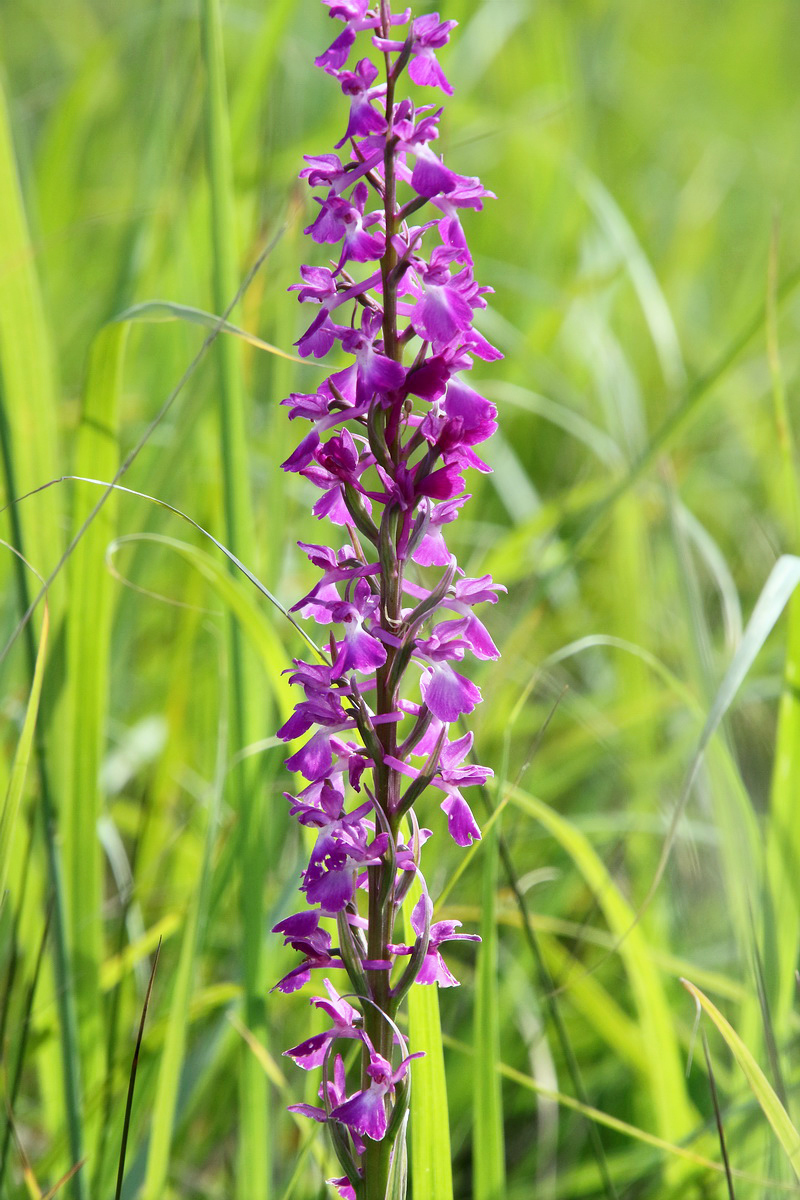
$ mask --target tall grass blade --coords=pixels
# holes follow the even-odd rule
[[[533,924],[525,895],[519,885],[512,858],[505,841],[500,839],[500,851],[506,878],[515,898],[525,938],[532,955],[543,1000],[567,1066],[567,1070],[578,1097],[577,1103],[588,1109],[588,1099],[578,1060],[567,1030],[559,1004],[557,991],[540,946],[539,938]],[[617,1195],[603,1144],[595,1124],[589,1123],[589,1137],[604,1195],[611,1200],[616,1200]]]
[[[800,867],[800,836],[796,814],[797,795],[800,788],[800,596],[793,595],[788,608],[788,631],[783,683],[780,698],[770,792],[770,817],[766,832],[766,875],[770,916],[766,926],[764,947],[765,971],[775,1026],[779,1038],[788,1037],[794,1018],[796,1000],[794,972],[800,946],[800,902],[796,886]],[[768,267],[766,315],[767,356],[772,384],[775,429],[780,464],[779,495],[783,520],[788,530],[790,548],[796,553],[800,551],[800,485],[796,464],[796,448],[781,359],[778,326],[779,231],[776,222],[773,226]]]
[[[424,1048],[425,1056],[414,1063],[410,1105],[411,1178],[413,1193],[434,1200],[453,1200],[453,1188],[448,1100],[443,1051],[438,992],[438,985],[423,985],[413,984],[408,995],[409,1043],[412,1049]],[[415,883],[411,888],[415,899],[420,895],[419,885]]]
[[[0,396],[5,482],[8,496],[27,491],[56,474],[59,466],[58,431],[54,362],[19,180],[4,93],[0,85]],[[70,1163],[83,1161],[82,1093],[76,1017],[67,936],[67,915],[57,834],[58,812],[49,755],[60,757],[58,722],[54,722],[54,736],[48,740],[41,722],[37,725],[34,737],[47,868],[53,899],[52,939],[60,1045],[63,1097],[59,1102],[62,1126],[67,1129]],[[11,522],[17,550],[41,575],[48,571],[61,552],[61,523],[58,496],[42,497],[35,508]],[[49,619],[57,630],[64,596],[60,587],[51,592]],[[31,684],[36,674],[36,644],[29,630],[25,640]],[[76,1200],[86,1200],[86,1183],[83,1171],[73,1177],[71,1191]],[[20,607],[30,613],[27,581],[23,573],[17,573]],[[40,1057],[40,1070],[48,1073],[52,1063],[52,1046]]]
[[[10,496],[12,486],[23,492],[56,475],[59,469],[58,429],[54,361],[36,269],[34,250],[29,235],[4,93],[0,83],[0,388],[3,398],[3,418],[7,428],[13,463],[14,480],[6,479]],[[58,553],[61,527],[58,496],[43,497],[36,508],[21,517],[24,546],[18,546],[38,572],[46,573]],[[54,628],[58,625],[60,607],[54,599],[50,609]]]
[[[237,288],[239,275],[229,122],[222,25],[219,0],[199,0],[202,54],[206,77],[205,124],[211,206],[212,293],[215,310],[222,312]],[[242,921],[245,1024],[265,1043],[268,1037],[263,1000],[265,985],[262,948],[263,898],[265,862],[260,795],[254,764],[241,763],[231,776],[235,805],[239,813],[240,863],[240,905]],[[255,563],[254,521],[251,508],[247,418],[239,347],[233,339],[221,339],[217,350],[220,373],[220,429],[226,538],[233,551],[247,562]],[[253,1058],[243,1047],[240,1055],[239,1116],[239,1144],[236,1191],[241,1200],[266,1200],[271,1193],[271,1175],[268,1100],[266,1082]],[[232,619],[228,627],[231,662],[231,735],[234,752],[264,736],[266,714],[256,679],[246,662],[240,631]]]
[[[587,1104],[588,1099],[577,1057],[568,1033],[559,1002],[559,997],[528,908],[526,897],[521,887],[510,851],[505,839],[498,831],[497,844],[507,882],[515,899],[524,936],[532,956],[542,1000],[566,1064],[567,1070],[580,1103]],[[503,784],[508,775],[512,733],[532,694],[539,674],[537,670],[517,697],[506,726],[503,742],[502,767],[498,782],[504,797],[494,807],[487,788],[480,789],[490,817],[483,827],[484,839],[499,821],[503,808],[510,802],[510,789]],[[609,1200],[616,1200],[617,1195],[602,1141],[595,1123],[589,1122],[589,1139],[599,1175],[603,1192]],[[563,693],[554,700],[546,717],[537,732],[517,775],[517,784],[522,779],[540,749],[551,722],[563,697]]]
[[[103,802],[99,776],[105,741],[110,669],[110,649],[114,583],[105,566],[105,549],[116,533],[117,499],[105,505],[77,545],[67,567],[70,603],[66,621],[66,675],[64,703],[66,759],[61,827],[70,945],[85,1092],[93,1095],[100,1087],[106,1071],[104,1022],[100,978],[104,949],[102,909],[104,859],[98,831]],[[112,478],[118,465],[118,423],[123,361],[128,325],[108,325],[95,338],[89,358],[75,460],[77,473]],[[79,529],[91,508],[91,496],[79,489],[74,500],[73,529]],[[93,1165],[99,1134],[99,1111],[83,1123]]]
[[[697,1115],[687,1092],[683,1073],[681,1052],[671,1008],[662,983],[650,958],[643,932],[636,923],[635,914],[620,892],[604,864],[584,834],[542,801],[519,788],[510,788],[511,802],[541,823],[566,851],[590,887],[611,931],[620,938],[618,947],[629,978],[638,1015],[648,1066],[646,1079],[650,1101],[660,1135],[670,1140],[678,1140],[696,1126]]]
[[[716,1026],[746,1078],[749,1086],[766,1117],[780,1145],[787,1156],[796,1177],[800,1181],[800,1135],[772,1087],[751,1053],[739,1036],[723,1015],[701,990],[686,979],[681,979],[683,985]]]
[[[204,810],[204,822],[202,858],[196,888],[189,902],[171,998],[152,1111],[145,1177],[142,1192],[143,1200],[161,1200],[167,1188],[171,1150],[177,1116],[178,1093],[191,1019],[191,1001],[208,909],[212,853],[217,831],[226,756],[227,726],[224,717],[224,702],[227,697],[223,695],[216,773]]]
[[[496,1065],[500,1058],[500,1031],[499,1026],[500,998],[498,992],[498,942],[496,920],[496,899],[498,880],[498,853],[499,821],[482,838],[483,854],[481,944],[478,952],[473,1039],[475,1050],[475,1066],[473,1100],[473,1200],[505,1200],[505,1155],[503,1125],[502,1095]]]
[[[675,807],[658,866],[647,894],[637,913],[637,921],[650,902],[662,878],[673,845],[679,822],[684,812],[709,745],[765,642],[800,582],[800,556],[782,555],[775,564],[760,594],[746,627],[741,641],[718,688],[698,741],[697,747],[678,801]]]
[[[438,991],[436,986],[412,985],[408,998],[409,1038],[411,1047],[425,1047],[425,1058],[416,1061],[411,1096],[411,1176],[414,1192],[434,1200],[453,1200],[453,1188],[447,1092],[444,1065]]]
[[[22,800],[33,745],[45,666],[49,626],[49,614],[45,606],[39,639],[32,685],[28,699],[20,737],[15,752],[6,793],[0,818],[0,906],[8,902],[5,892],[9,865],[9,854]]]

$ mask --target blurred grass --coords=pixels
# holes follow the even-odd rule
[[[660,1145],[717,1161],[710,1097],[699,1056],[685,1078],[694,1014],[678,976],[710,993],[777,1095],[776,1060],[796,1124],[797,792],[798,602],[760,650],[699,776],[658,891],[641,922],[614,954],[607,953],[648,893],[702,724],[776,558],[797,551],[796,412],[800,321],[796,55],[800,12],[794,0],[678,0],[667,6],[596,0],[455,0],[441,12],[462,22],[445,61],[457,94],[447,108],[442,147],[454,169],[481,176],[499,198],[466,219],[480,279],[497,290],[483,326],[507,357],[475,374],[502,410],[492,478],[469,480],[475,499],[453,528],[453,547],[471,575],[492,569],[511,594],[487,616],[504,658],[475,670],[488,701],[477,715],[478,758],[500,770],[508,729],[508,802],[502,828],[592,1108],[612,1118],[597,1129],[619,1195],[724,1197],[722,1174]],[[5,1084],[24,1045],[13,1124],[43,1192],[73,1166],[83,1136],[89,1161],[63,1192],[111,1200],[132,1044],[159,929],[167,929],[134,1097],[125,1200],[148,1188],[164,1200],[320,1194],[323,1170],[284,1111],[287,1092],[230,1025],[234,1018],[273,1056],[306,1034],[306,1000],[266,994],[286,959],[267,929],[292,908],[303,846],[286,821],[280,751],[271,740],[288,697],[278,671],[303,648],[298,636],[170,513],[120,492],[55,589],[36,745],[11,835],[6,894],[0,913],[0,1013]],[[96,373],[107,320],[154,299],[219,315],[271,236],[283,232],[230,321],[289,353],[303,317],[286,290],[302,260],[308,198],[295,180],[302,154],[330,149],[343,118],[333,87],[311,65],[332,30],[318,1],[207,5],[204,58],[198,6],[153,0],[122,7],[108,0],[0,3],[0,185],[0,393],[6,497],[68,473],[108,478],[114,461],[104,428],[117,389],[120,453],[131,447],[193,358],[205,333],[182,321],[132,324],[116,385]],[[239,553],[277,598],[290,605],[310,578],[294,542],[319,537],[303,483],[277,470],[296,437],[277,401],[313,386],[314,370],[220,337],[123,482],[175,505]],[[457,947],[449,952],[463,988],[439,996],[443,1031],[472,1047],[476,981],[499,1026],[507,1200],[604,1194],[583,1111],[557,1099],[573,1090],[513,897],[501,873],[495,895],[497,973]],[[739,1200],[781,1195],[795,1180],[746,1079],[708,1027]],[[0,532],[47,574],[87,506],[87,485],[66,482],[22,504]],[[2,777],[16,813],[14,755],[24,731],[41,616],[2,662]],[[471,1196],[474,1058],[447,1049],[454,1196]],[[479,924],[476,900],[493,864],[477,851],[439,912]],[[428,886],[438,896],[461,861],[434,803]],[[25,605],[14,555],[0,559],[0,629],[4,645]],[[36,969],[52,887],[63,860],[66,907],[54,906],[41,970]],[[27,1194],[13,1138],[0,1192]],[[247,661],[240,720],[229,712],[239,656]],[[243,541],[231,522],[231,486],[249,512]],[[226,452],[220,446],[219,409],[240,421]],[[288,1095],[303,1098],[304,1078],[288,1072]],[[203,110],[211,60],[216,111]],[[623,1125],[662,1141],[644,1149]],[[102,562],[113,537],[115,578]]]

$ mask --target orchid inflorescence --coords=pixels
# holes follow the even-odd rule
[[[331,266],[302,266],[299,299],[320,309],[297,345],[302,356],[324,357],[338,343],[355,361],[329,376],[314,394],[293,394],[285,401],[291,417],[311,421],[309,431],[282,467],[302,476],[322,492],[312,511],[342,529],[343,548],[299,543],[321,576],[292,611],[331,629],[328,647],[313,663],[296,660],[290,678],[305,694],[278,735],[286,741],[312,734],[285,764],[308,782],[298,795],[287,795],[294,817],[317,836],[300,886],[309,907],[274,927],[304,958],[276,986],[285,993],[301,988],[316,970],[346,973],[338,990],[326,976],[326,995],[310,1002],[331,1020],[330,1028],[286,1052],[303,1069],[322,1068],[321,1106],[295,1105],[291,1109],[327,1124],[345,1175],[334,1181],[343,1197],[385,1200],[388,1179],[401,1176],[411,1059],[394,1018],[412,983],[456,985],[439,951],[444,941],[480,939],[456,932],[459,921],[432,922],[433,907],[420,868],[420,849],[431,833],[417,822],[413,805],[431,788],[439,789],[451,836],[462,847],[481,836],[461,789],[486,782],[492,771],[471,762],[472,733],[451,737],[450,728],[481,701],[479,688],[453,666],[469,652],[483,660],[499,654],[473,606],[496,600],[499,589],[488,576],[467,579],[446,546],[444,533],[466,500],[464,470],[489,471],[473,449],[495,431],[495,407],[463,379],[475,356],[490,362],[501,355],[472,325],[489,289],[478,285],[458,211],[481,208],[487,193],[478,179],[455,174],[432,149],[443,110],[395,96],[404,70],[414,84],[453,93],[436,56],[457,22],[392,13],[390,0],[322,0],[345,28],[315,63],[338,82],[350,102],[349,121],[336,153],[308,156],[300,177],[323,193],[314,197],[320,211],[305,231],[316,243],[341,247]],[[357,36],[366,35],[383,60],[384,82],[368,57],[346,66]],[[395,919],[414,886],[418,894],[406,926],[410,944],[395,942]],[[347,1042],[360,1065],[360,1086],[348,1095]],[[430,219],[417,226],[415,216],[427,207]],[[338,947],[324,922],[335,922]]]

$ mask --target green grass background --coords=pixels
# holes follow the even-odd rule
[[[800,605],[768,600],[747,642],[741,634],[778,557],[800,551],[795,448],[800,264],[797,50],[800,14],[796,1],[455,0],[441,13],[461,24],[442,60],[456,89],[443,125],[443,150],[454,169],[479,176],[498,198],[466,219],[479,279],[497,290],[482,326],[506,359],[474,374],[500,409],[501,431],[486,452],[496,473],[469,481],[475,500],[453,528],[452,545],[470,575],[491,571],[510,593],[487,618],[504,657],[474,670],[487,698],[475,721],[477,752],[499,778],[475,810],[504,804],[500,833],[468,856],[449,843],[436,801],[426,801],[428,880],[445,913],[484,933],[484,949],[450,952],[462,989],[440,995],[453,1167],[412,1183],[414,1200],[727,1197],[725,1177],[688,978],[739,1033],[705,1018],[736,1197],[774,1197],[797,1189],[797,1032],[795,980],[800,923]],[[2,659],[0,1008],[2,1197],[46,1195],[79,1159],[85,1163],[63,1191],[81,1200],[113,1198],[131,1058],[155,945],[164,939],[139,1065],[122,1195],[128,1200],[312,1200],[335,1169],[322,1139],[283,1111],[314,1088],[279,1052],[310,1029],[306,999],[267,993],[289,962],[268,929],[292,908],[304,848],[287,819],[277,726],[293,702],[279,671],[304,649],[299,635],[196,529],[153,502],[118,492],[104,506],[30,622]],[[220,314],[266,247],[274,243],[229,321],[287,353],[304,324],[288,288],[303,260],[322,261],[301,236],[311,205],[296,176],[302,154],[329,151],[345,119],[337,89],[311,63],[335,32],[316,0],[227,3],[0,0],[0,438],[5,499],[66,474],[109,480],[199,354],[195,369],[125,475],[125,485],[179,508],[235,552],[286,606],[310,585],[296,541],[320,538],[304,482],[277,470],[298,436],[277,404],[291,390],[312,390],[323,375],[228,334],[202,349],[210,329],[149,305],[121,324],[113,318],[153,299]],[[2,645],[103,490],[65,481],[3,513],[0,535],[26,556],[0,555]],[[434,1070],[414,1095],[418,1156],[442,1157],[442,1103]],[[687,797],[682,792],[705,721],[731,662],[748,667],[738,693],[723,692],[715,735]],[[413,1019],[435,1032],[436,1014],[423,1004]]]

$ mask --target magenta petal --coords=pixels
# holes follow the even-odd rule
[[[315,65],[323,69],[328,68],[338,69],[344,67],[355,39],[355,31],[348,25],[324,53],[315,58]]]
[[[326,1048],[331,1037],[330,1032],[323,1032],[310,1038],[291,1049],[284,1051],[284,1055],[290,1057],[302,1068],[306,1070],[313,1069],[321,1066],[324,1060]]]
[[[360,620],[351,616],[346,619],[344,640],[340,646],[332,676],[335,680],[349,670],[357,670],[362,673],[368,673],[385,663],[388,654],[382,644],[362,627]]]
[[[450,560],[450,552],[445,542],[441,528],[436,527],[423,536],[411,556],[414,562],[422,566],[447,566]]]
[[[469,680],[455,671],[447,663],[439,663],[430,668],[423,674],[420,686],[423,699],[434,716],[446,723],[454,722],[461,714],[471,712],[481,700],[481,694],[479,688]]]
[[[286,767],[291,771],[299,771],[307,780],[312,781],[320,779],[329,773],[333,760],[329,733],[325,730],[319,730],[309,741],[294,754],[285,760]]]
[[[496,421],[497,407],[459,379],[453,378],[449,383],[443,408],[448,417],[461,419],[463,432],[462,437],[463,442],[469,445],[477,444],[488,439],[495,431],[497,427]]]
[[[399,388],[403,385],[406,373],[405,368],[399,363],[381,354],[373,354],[369,369],[369,378],[370,386],[376,390],[388,391]]]
[[[432,51],[426,49],[412,60],[409,66],[409,74],[414,83],[421,86],[438,86],[448,95],[453,95],[453,90]]]
[[[314,453],[320,442],[320,436],[316,429],[312,429],[304,438],[295,450],[281,465],[283,470],[292,472],[298,471],[307,466],[313,459]]]
[[[441,987],[451,987],[460,986],[458,981],[446,965],[440,953],[435,950],[427,954],[415,982],[421,984],[437,984]]]
[[[295,1104],[287,1107],[287,1111],[303,1115],[321,1123],[326,1123],[328,1119],[324,1109],[306,1104]]]
[[[450,369],[444,359],[438,355],[426,360],[419,366],[407,373],[405,384],[408,391],[424,399],[431,401],[438,399],[444,393],[450,374]]]
[[[290,994],[302,988],[306,983],[310,981],[310,969],[307,963],[303,963],[291,971],[285,976],[275,985],[275,989],[285,994]]]
[[[428,198],[452,191],[456,183],[456,177],[454,173],[445,167],[444,163],[427,148],[418,152],[416,164],[412,173],[411,186],[419,195]]]
[[[356,1194],[347,1176],[337,1177],[326,1181],[336,1188],[341,1200],[356,1200]]]
[[[458,465],[453,463],[434,471],[425,477],[419,485],[418,490],[421,495],[440,500],[450,500],[456,497],[463,491],[465,484]]]
[[[412,323],[416,332],[435,344],[445,344],[451,341],[458,333],[466,330],[472,321],[472,310],[470,305],[454,287],[441,285],[427,284],[424,297],[412,314]]]
[[[384,1101],[384,1089],[371,1088],[355,1093],[351,1098],[332,1110],[331,1118],[339,1121],[359,1133],[376,1141],[382,1140],[386,1133],[387,1123]]]
[[[311,903],[320,904],[322,908],[331,913],[341,911],[352,897],[354,889],[352,869],[328,870],[319,878],[310,883],[304,888],[307,898]]]
[[[467,803],[459,793],[455,791],[442,802],[441,807],[448,817],[448,829],[455,842],[460,846],[467,847],[475,840],[480,840],[481,836],[479,828]]]
[[[285,934],[288,939],[301,937],[306,939],[316,933],[318,929],[320,913],[315,911],[305,911],[284,919],[272,928],[272,932]]]
[[[499,658],[499,652],[487,630],[477,617],[472,615],[463,634],[464,638],[468,641],[473,652],[477,657],[486,660]]]

